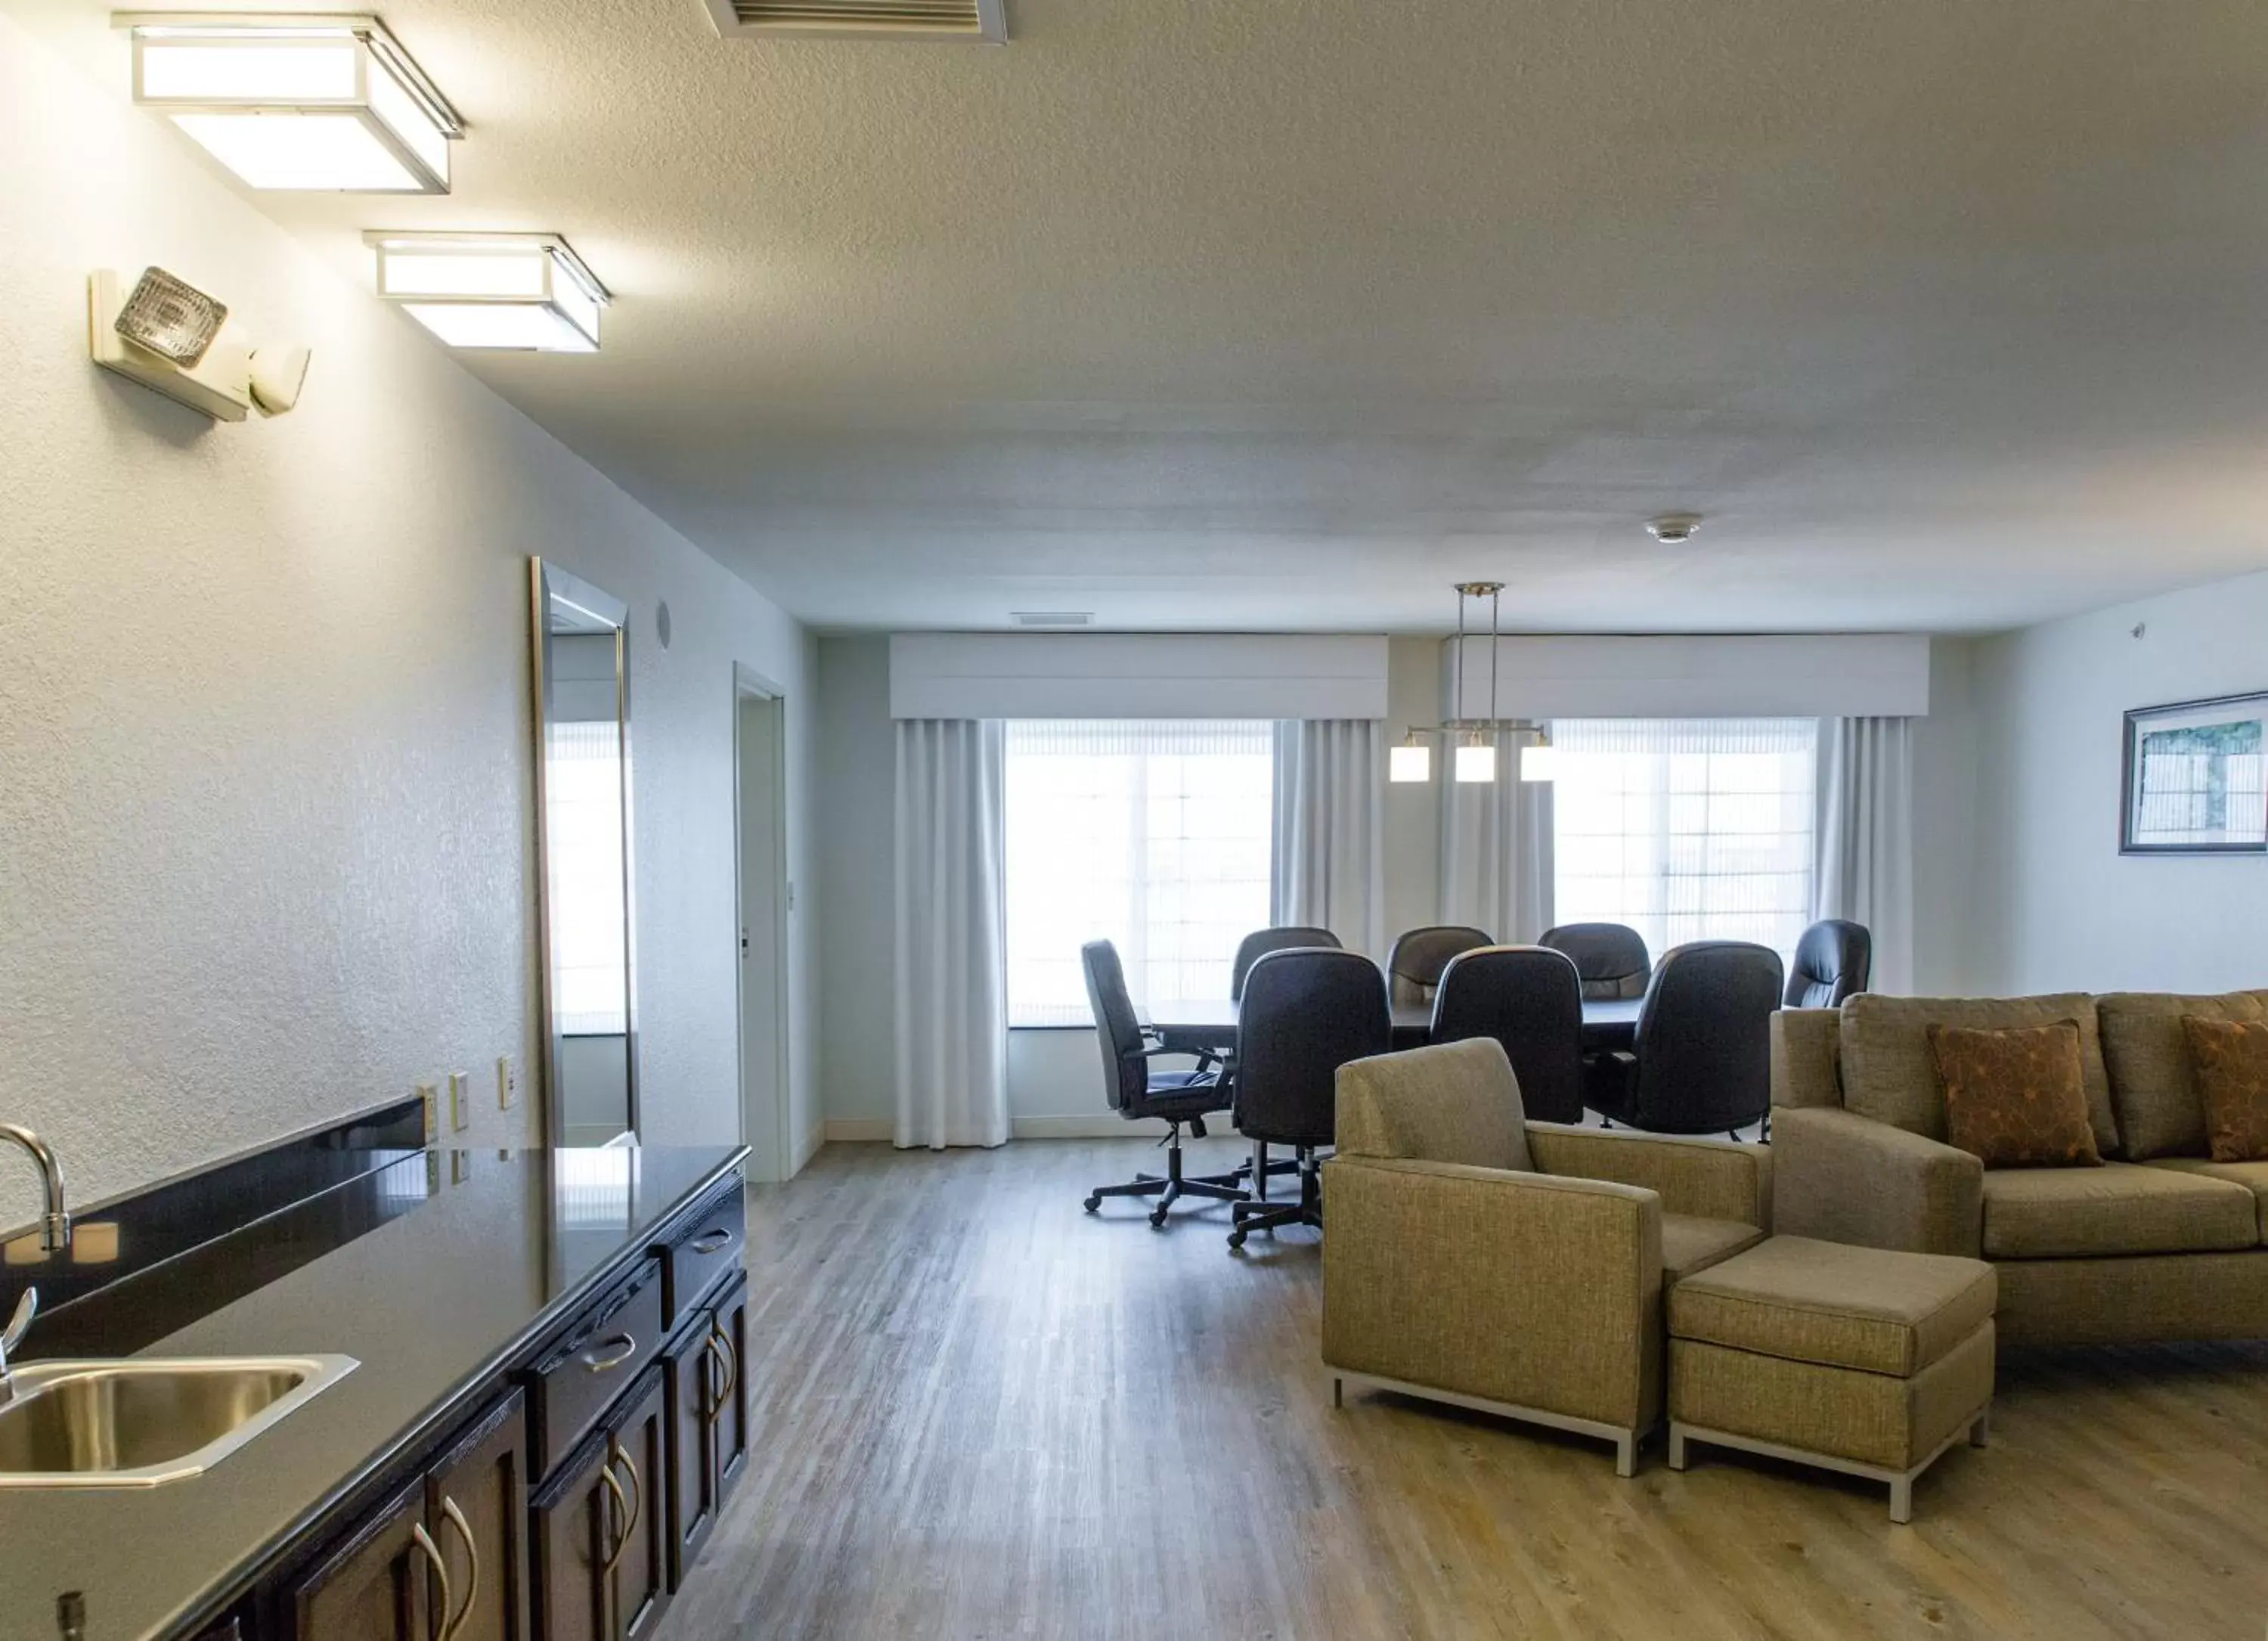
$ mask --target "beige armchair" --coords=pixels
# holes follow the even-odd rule
[[[1662,1414],[1663,1297],[1669,1283],[1749,1247],[1765,1236],[1771,1200],[1771,1149],[1708,1139],[1670,1138],[1525,1121],[1510,1062],[1494,1039],[1481,1039],[1354,1061],[1337,1073],[1336,1156],[1323,1167],[1325,1208],[1323,1354],[1338,1399],[1350,1383],[1463,1406],[1613,1440],[1620,1475],[1634,1473],[1636,1445]]]

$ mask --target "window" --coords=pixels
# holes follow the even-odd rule
[[[1093,1021],[1079,956],[1083,942],[1106,937],[1117,945],[1133,999],[1227,995],[1233,950],[1244,935],[1270,923],[1274,735],[1269,721],[1162,722],[1045,721],[1007,724],[1005,789],[1007,997],[1011,1026],[1086,1024]]]
[[[1787,962],[1811,914],[1816,720],[1587,720],[1554,721],[1550,736],[1559,750],[1554,795],[1555,918],[1557,922],[1615,921],[1638,929],[1656,957],[1676,944],[1704,938],[1743,939],[1774,947]]]

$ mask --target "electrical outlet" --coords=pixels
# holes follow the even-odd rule
[[[439,1139],[438,1114],[438,1086],[431,1083],[422,1083],[416,1085],[416,1091],[423,1105],[424,1142],[431,1145]]]
[[[468,1090],[469,1074],[453,1071],[448,1076],[449,1125],[452,1133],[462,1133],[469,1125]]]
[[[515,1104],[517,1096],[517,1078],[513,1061],[510,1055],[498,1057],[497,1063],[497,1089],[499,1109],[510,1111]]]

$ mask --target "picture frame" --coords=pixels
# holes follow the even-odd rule
[[[2268,692],[2220,697],[2129,710],[2124,716],[2120,854],[2132,855],[2195,854],[2268,854]]]

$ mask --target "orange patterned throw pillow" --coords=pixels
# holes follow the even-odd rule
[[[2189,1039],[2206,1119],[2212,1159],[2219,1164],[2268,1159],[2268,1023],[2228,1021],[2185,1015],[2182,1023]]]
[[[2089,1120],[2080,1053],[2080,1028],[2076,1021],[2066,1020],[2043,1026],[1992,1030],[1932,1025],[1927,1034],[1945,1098],[1948,1143],[1978,1157],[1990,1168],[2095,1166],[2102,1163]]]

